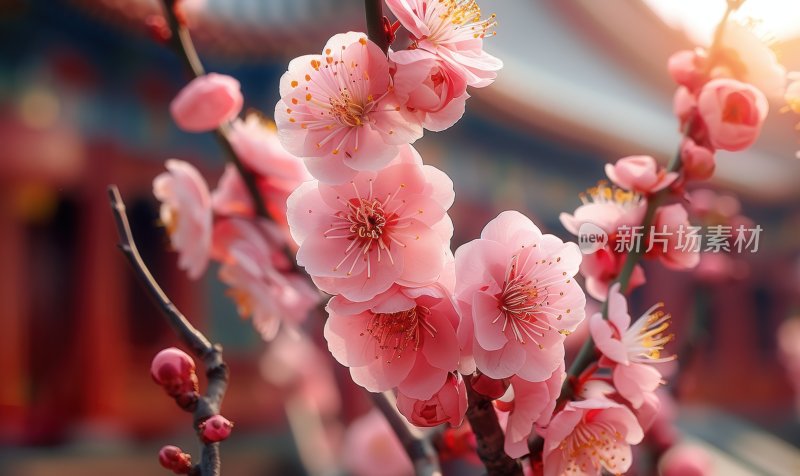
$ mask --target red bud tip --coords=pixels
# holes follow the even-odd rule
[[[232,431],[233,423],[221,415],[214,415],[201,423],[199,427],[200,436],[203,442],[206,443],[220,442],[228,438]]]
[[[163,350],[156,355],[153,360],[151,366],[151,375],[154,381],[163,387],[168,394],[175,398],[185,398],[187,394],[192,394],[198,392],[198,380],[195,371],[195,365],[193,359],[186,353],[176,348],[172,347]]]
[[[396,31],[400,26],[400,22],[394,22],[394,24],[390,21],[388,17],[382,16],[382,22],[383,30],[389,46],[395,41],[396,37]]]
[[[165,468],[171,470],[176,474],[188,474],[191,469],[191,456],[175,446],[168,445],[163,447],[159,452],[159,463]]]

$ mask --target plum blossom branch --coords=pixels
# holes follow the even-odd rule
[[[489,476],[512,475],[523,475],[520,464],[514,459],[507,455],[504,449],[504,433],[500,425],[491,399],[480,394],[472,388],[471,376],[464,376],[468,399],[468,405],[466,413],[467,418],[477,439],[477,452],[486,469]]]
[[[210,417],[219,414],[221,404],[226,392],[229,378],[229,371],[222,355],[222,347],[218,344],[212,344],[201,332],[196,329],[171,301],[152,275],[139,253],[126,215],[126,207],[118,189],[114,184],[108,188],[110,202],[120,240],[118,246],[130,263],[140,281],[158,305],[171,327],[197,358],[202,360],[206,369],[207,383],[205,394],[199,398],[193,413],[193,427],[198,428],[200,424]],[[193,467],[189,474],[197,476],[220,476],[220,466],[219,443],[205,443],[202,450],[201,462]]]
[[[403,416],[399,414],[395,406],[390,400],[390,396],[385,393],[370,393],[374,405],[386,418],[392,429],[400,441],[413,464],[417,476],[441,476],[442,472],[439,463],[437,453],[430,440],[418,430],[408,424]]]
[[[590,335],[589,336],[570,367],[559,398],[560,403],[570,399],[574,392],[573,384],[576,377],[582,373],[596,358],[596,348]],[[714,59],[718,54],[726,25],[731,13],[741,7],[745,0],[728,0],[726,9],[716,29],[710,49],[709,60],[706,67],[710,68],[714,63]],[[625,293],[628,288],[632,274],[643,253],[642,249],[636,248],[627,255],[622,268],[615,282],[619,283],[621,293]],[[649,229],[653,224],[656,211],[663,201],[669,194],[669,188],[665,188],[652,195],[648,201],[644,217],[642,223],[643,229]],[[680,172],[682,164],[680,149],[673,157],[667,167],[666,172]],[[689,120],[683,129],[683,136],[686,137],[692,129],[692,120]],[[604,320],[608,317],[608,299],[603,303],[602,312]]]
[[[384,28],[383,2],[383,0],[365,0],[365,10],[368,36],[370,40],[380,47],[384,53],[388,53],[389,43],[387,33]]]
[[[171,34],[169,41],[171,46],[180,57],[184,63],[188,72],[195,77],[206,75],[205,70],[194,46],[189,30],[177,15],[176,9],[180,0],[163,0],[165,15]],[[262,195],[258,188],[254,174],[246,168],[234,149],[229,138],[230,132],[230,124],[226,122],[214,131],[218,142],[229,160],[235,167],[242,178],[254,204],[257,215],[264,218],[269,218]]]

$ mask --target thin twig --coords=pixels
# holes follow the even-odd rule
[[[441,476],[441,471],[436,450],[428,439],[417,429],[410,426],[402,415],[398,412],[389,395],[385,393],[369,393],[374,404],[384,415],[406,451],[413,464],[416,476]]]
[[[383,0],[365,0],[365,10],[368,38],[374,43],[381,48],[384,53],[388,53],[389,43],[387,33],[384,29]]]
[[[199,398],[193,414],[193,425],[196,430],[201,423],[211,416],[219,414],[221,404],[227,388],[229,376],[228,368],[222,358],[222,347],[218,344],[213,344],[199,331],[195,328],[177,308],[159,285],[140,256],[127,219],[126,208],[118,189],[114,184],[107,189],[120,240],[118,246],[132,266],[138,278],[158,305],[170,325],[179,337],[198,359],[202,360],[206,369],[207,383],[205,394]],[[203,444],[201,462],[193,467],[191,474],[201,476],[220,476],[219,443]]]
[[[197,77],[204,75],[205,70],[195,48],[188,28],[181,22],[176,14],[175,8],[179,0],[163,0],[166,20],[171,32],[170,41],[171,46],[182,60],[187,70],[192,76]],[[226,122],[216,129],[215,137],[227,156],[228,160],[235,166],[245,185],[252,200],[257,215],[264,218],[269,218],[265,205],[254,174],[245,166],[235,151],[230,140],[230,123]]]
[[[497,418],[491,399],[480,394],[472,388],[470,375],[464,377],[467,391],[468,403],[466,415],[477,441],[477,452],[487,471],[488,476],[521,476],[523,472],[519,462],[507,455],[504,449],[504,434]]]

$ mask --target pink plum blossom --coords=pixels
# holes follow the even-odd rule
[[[418,115],[423,126],[428,130],[441,131],[450,127],[458,121],[464,113],[466,100],[469,96],[466,92],[467,85],[464,78],[455,71],[445,62],[430,52],[420,49],[390,51],[389,58],[394,63],[396,70],[393,76],[395,93],[399,101],[410,111]]]
[[[654,392],[661,382],[661,373],[650,364],[672,360],[673,357],[661,357],[665,346],[674,336],[662,334],[669,326],[670,315],[657,310],[662,304],[655,305],[631,325],[631,318],[628,312],[626,298],[619,292],[620,284],[615,284],[610,290],[608,298],[608,320],[603,319],[602,312],[592,316],[589,321],[592,338],[600,351],[613,369],[613,382],[618,393],[632,404],[633,408],[639,408],[644,402],[645,394]]]
[[[345,432],[342,445],[342,463],[346,470],[355,476],[374,476],[377,472],[384,476],[411,476],[415,473],[412,464],[399,440],[384,416],[378,410],[373,410],[352,422]]]
[[[586,279],[586,290],[593,298],[605,301],[609,284],[617,278],[624,264],[626,255],[617,247],[620,229],[625,228],[629,230],[636,226],[640,226],[643,221],[648,202],[638,193],[623,190],[609,185],[605,182],[601,182],[595,187],[588,189],[586,194],[581,194],[582,205],[577,208],[573,214],[562,213],[559,218],[564,227],[572,234],[578,236],[582,225],[589,224],[598,227],[608,236],[608,242],[606,246],[590,254],[584,256],[580,271]],[[629,284],[629,291],[645,282],[644,272],[638,263],[634,269]]]
[[[447,422],[453,427],[459,426],[462,422],[467,406],[467,397],[465,383],[458,373],[450,373],[441,388],[428,399],[415,399],[407,396],[399,391],[397,395],[397,409],[414,425],[420,427],[433,427]]]
[[[461,246],[455,253],[456,271],[456,296],[461,317],[459,337],[465,356],[473,355],[475,367],[490,378],[501,379],[516,375],[533,383],[547,380],[564,360],[564,337],[576,328],[584,317],[585,296],[574,278],[581,261],[581,255],[575,243],[565,243],[553,235],[543,235],[530,219],[516,211],[506,211],[488,223],[479,238]]]
[[[669,205],[658,207],[655,212],[652,237],[647,250],[649,257],[657,256],[666,267],[677,270],[690,269],[697,266],[700,256],[699,251],[691,246],[686,246],[688,238],[690,224],[688,218],[688,213],[681,203],[677,203]]]
[[[251,217],[255,216],[255,210],[252,199],[243,180],[233,164],[227,164],[222,175],[219,180],[216,188],[212,193],[211,197],[213,210],[217,214],[221,216],[236,217]]]
[[[319,294],[305,278],[291,269],[291,264],[282,252],[280,232],[275,225],[265,221],[258,222],[242,219],[226,219],[217,224],[214,230],[214,243],[215,257],[222,262],[218,278],[230,287],[228,294],[235,300],[241,317],[252,316],[253,324],[263,339],[268,341],[274,339],[282,321],[294,327],[302,321],[319,300]]]
[[[422,126],[399,102],[392,91],[388,59],[384,53],[362,33],[349,32],[345,34],[337,34],[328,41],[321,55],[306,55],[292,60],[280,83],[281,100],[276,105],[275,118],[281,143],[290,153],[303,158],[308,169],[315,178],[326,183],[341,183],[349,181],[359,171],[376,171],[387,165],[397,153],[397,145],[412,143],[422,135]]]
[[[330,318],[326,322],[324,333],[329,349],[337,361],[350,368],[351,376],[356,383],[373,392],[381,392],[396,387],[401,394],[419,400],[429,400],[444,386],[448,373],[457,369],[459,362],[459,346],[456,334],[458,316],[448,290],[438,285],[409,289],[397,286],[367,302],[357,303],[348,301],[341,296],[334,296],[327,305]]]
[[[507,454],[515,459],[529,453],[528,442],[529,437],[534,430],[534,425],[541,427],[547,425],[552,417],[556,405],[556,401],[560,394],[562,384],[566,375],[564,371],[564,363],[562,362],[549,378],[542,382],[529,382],[516,376],[511,378],[511,385],[506,395],[501,398],[498,402],[508,402],[503,405],[509,412],[505,429],[505,442],[504,447]]]
[[[544,476],[560,476],[564,474],[589,475],[600,476],[604,470],[612,474],[623,474],[630,468],[632,460],[631,446],[639,443],[643,438],[643,433],[633,413],[626,407],[604,399],[591,399],[587,400],[567,403],[563,410],[555,415],[544,433],[544,447],[543,452]]]
[[[227,164],[222,175],[219,180],[216,188],[212,193],[211,197],[213,210],[219,216],[252,218],[256,216],[256,212],[251,195],[244,181],[236,168],[233,164]],[[291,180],[280,179],[270,176],[255,175],[255,182],[262,198],[266,209],[271,218],[278,223],[286,224],[286,202],[289,196],[302,182]]]
[[[423,165],[413,147],[406,145],[391,165],[377,172],[359,172],[348,184],[328,185],[315,181],[305,182],[288,199],[288,222],[293,238],[299,246],[297,261],[312,277],[319,288],[331,294],[342,294],[348,301],[366,301],[387,290],[394,283],[412,287],[432,284],[440,278],[450,255],[449,242],[452,235],[452,223],[446,212],[454,200],[453,183],[444,173],[433,167]]]
[[[742,150],[753,144],[760,134],[761,127],[767,115],[769,107],[766,99],[761,91],[750,85],[731,79],[724,78],[711,80],[702,89],[697,100],[698,111],[707,129],[709,140],[713,148],[735,151]]]
[[[496,77],[496,72],[502,68],[502,61],[483,50],[483,38],[495,34],[489,30],[496,24],[494,13],[482,20],[481,10],[475,0],[386,0],[386,4],[399,21],[410,33],[415,47],[437,55],[463,77],[469,86],[484,87],[492,83]]]
[[[619,159],[615,164],[607,164],[605,168],[606,174],[613,183],[627,190],[647,194],[652,194],[668,186],[676,180],[679,175],[675,172],[668,172],[659,166],[652,156],[630,156]]]
[[[290,399],[301,402],[302,407],[320,415],[323,419],[338,417],[342,410],[342,401],[337,384],[330,355],[302,332],[279,332],[278,336],[269,344],[259,364],[262,378],[279,389]]]
[[[169,159],[165,165],[168,171],[160,174],[153,180],[153,192],[156,198],[162,202],[160,209],[160,219],[166,228],[173,248],[179,253],[178,267],[186,271],[191,279],[198,279],[204,272],[207,266],[211,245],[212,214],[210,193],[205,180],[192,165],[184,161]]]
[[[182,129],[189,132],[207,132],[236,117],[242,109],[243,103],[243,97],[240,90],[240,83],[235,78],[225,75],[214,73],[210,73],[194,79],[184,87],[170,104],[170,112],[177,125]]]
[[[243,120],[237,120],[232,123],[230,134],[230,142],[243,164],[259,176],[276,180],[288,182],[286,187],[290,192],[301,183],[312,179],[301,159],[287,152],[281,144],[275,126],[269,121],[262,118],[259,114],[251,113]]]

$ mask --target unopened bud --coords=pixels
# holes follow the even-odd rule
[[[191,469],[191,457],[189,454],[185,453],[178,447],[169,445],[170,446],[164,446],[159,452],[159,463],[165,468],[171,470],[176,474],[188,474]]]
[[[502,379],[498,380],[490,378],[483,374],[480,373],[472,377],[471,382],[472,388],[478,393],[492,399],[497,399],[504,395],[510,384],[509,379]]]
[[[228,438],[232,431],[233,423],[221,415],[214,415],[202,422],[199,427],[200,436],[204,443],[210,443],[222,441]]]
[[[156,355],[151,363],[151,375],[154,381],[163,387],[167,393],[175,399],[181,408],[188,409],[197,402],[198,383],[194,361],[188,354],[176,348],[172,347],[163,350]]]

